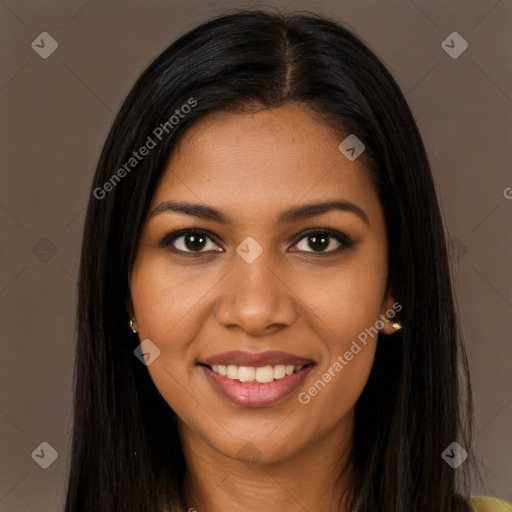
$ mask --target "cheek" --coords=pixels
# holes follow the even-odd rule
[[[165,257],[142,254],[136,261],[131,280],[131,293],[140,340],[150,339],[160,350],[159,356],[148,366],[148,370],[155,384],[166,400],[180,396],[186,386],[187,372],[191,371],[193,341],[201,330],[201,300],[211,287],[205,279],[191,279],[187,274],[187,270],[179,269],[177,265],[170,265]]]
[[[179,271],[177,265],[169,265],[165,258],[142,254],[137,261],[133,271],[130,287],[140,340],[150,339],[160,350],[160,354],[147,368],[153,382],[161,395],[171,408],[181,417],[193,422],[193,417],[189,418],[191,399],[189,381],[191,350],[194,346],[190,343],[201,329],[197,316],[198,304],[205,293],[205,280],[195,280],[191,282],[183,271]]]
[[[215,281],[209,278],[208,272],[203,272],[201,279],[197,278],[199,267],[181,267],[175,264],[170,264],[164,253],[156,256],[142,254],[134,268],[131,281],[131,293],[140,335],[152,339],[158,340],[163,344],[178,348],[180,339],[185,340],[189,338],[184,331],[199,327],[198,323],[190,321],[201,304],[201,301],[212,287]],[[180,332],[180,336],[175,335]]]
[[[321,362],[316,370],[315,377],[300,390],[299,401],[309,412],[318,429],[332,426],[343,417],[354,407],[368,380],[372,368],[376,350],[377,334],[375,323],[379,318],[382,297],[377,292],[369,296],[369,290],[361,291],[362,282],[358,281],[351,286],[345,286],[339,294],[330,301],[324,304],[324,313],[317,323],[317,332],[322,331],[323,355]]]
[[[347,260],[344,266],[328,272],[323,278],[317,277],[314,282],[314,293],[307,294],[308,286],[311,291],[311,279],[301,278],[298,282],[300,289],[298,293],[302,296],[310,311],[315,312],[310,317],[314,323],[313,327],[323,340],[324,356],[318,369],[317,384],[304,390],[316,403],[315,407],[328,409],[341,412],[350,409],[360,396],[370,374],[375,354],[378,329],[382,327],[379,323],[382,303],[385,292],[387,273],[387,261],[382,256],[382,252],[374,249],[359,253]]]
[[[353,252],[339,267],[317,270],[314,275],[299,272],[293,284],[293,289],[310,311],[315,314],[309,317],[318,319],[317,326],[323,338],[329,340],[329,344],[336,355],[343,351],[348,344],[367,328],[374,325],[379,318],[385,291],[387,276],[387,264],[386,259],[382,257],[382,251],[367,246],[364,251]]]

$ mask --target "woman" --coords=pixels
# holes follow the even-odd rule
[[[412,114],[394,79],[374,54],[346,28],[314,15],[277,15],[262,11],[242,12],[217,17],[187,33],[156,58],[138,80],[118,114],[100,157],[87,214],[80,269],[73,442],[66,511],[296,511],[484,511],[507,504],[491,498],[469,499],[472,406],[466,354],[459,338],[441,217],[426,153]]]

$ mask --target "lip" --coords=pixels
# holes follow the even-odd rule
[[[260,353],[253,353],[242,351],[231,351],[218,354],[199,362],[208,366],[217,365],[230,365],[256,367],[282,365],[295,365],[293,366],[307,365],[315,361],[297,355],[280,351],[268,351]]]
[[[237,380],[233,380],[215,373],[211,368],[202,364],[199,365],[201,369],[213,387],[220,395],[233,404],[244,407],[263,407],[275,404],[290,396],[299,387],[306,377],[314,367],[314,363],[310,362],[299,371],[268,383],[244,383]]]

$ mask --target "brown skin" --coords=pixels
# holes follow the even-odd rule
[[[131,297],[140,341],[149,338],[162,352],[147,368],[158,390],[180,418],[180,434],[189,472],[186,503],[200,512],[334,510],[339,493],[333,486],[352,443],[355,405],[369,377],[376,348],[375,337],[306,405],[299,403],[298,392],[307,391],[366,328],[372,326],[395,302],[387,289],[387,238],[382,208],[362,157],[351,163],[338,149],[341,137],[303,104],[288,104],[279,108],[251,114],[214,113],[204,118],[186,132],[174,150],[152,200],[150,210],[168,200],[207,204],[232,217],[230,226],[170,210],[151,217],[143,227],[131,279]],[[275,405],[250,408],[230,404],[214,390],[196,362],[231,349],[257,353],[275,349],[300,355],[317,363],[298,391]],[[314,217],[284,224],[276,222],[279,212],[308,202],[341,199],[354,203],[367,213],[369,224],[352,212],[333,210]],[[328,246],[319,249],[307,235],[297,239],[305,229],[331,227],[358,243],[339,252],[340,242],[328,237]],[[165,248],[157,245],[165,235],[182,228],[204,229],[216,235],[218,242],[209,238],[199,249],[184,235]],[[235,250],[248,235],[255,239],[264,250],[250,265]],[[237,452],[249,442],[257,448],[258,464],[247,464]],[[395,331],[388,319],[381,331],[388,335]],[[348,491],[351,480],[347,471],[341,491]]]

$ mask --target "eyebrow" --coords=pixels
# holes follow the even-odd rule
[[[362,208],[351,202],[343,200],[334,200],[322,202],[314,202],[293,207],[280,213],[278,220],[281,223],[290,223],[320,215],[333,210],[338,210],[352,213],[358,216],[368,225],[370,224],[368,216]],[[197,217],[205,220],[209,220],[224,224],[233,223],[233,219],[229,216],[210,206],[205,205],[182,202],[165,201],[158,205],[148,216],[148,220],[159,214],[170,211],[174,211]]]

